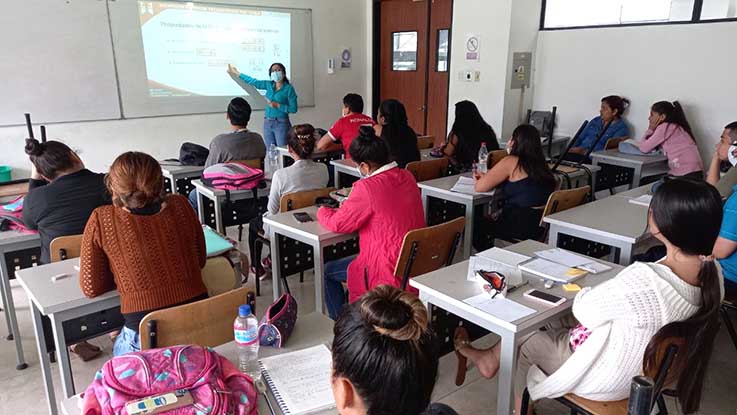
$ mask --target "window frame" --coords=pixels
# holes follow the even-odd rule
[[[542,0],[539,31],[556,31],[565,30],[588,29],[623,27],[646,26],[674,25],[706,24],[710,23],[737,22],[737,17],[712,19],[701,19],[701,14],[704,0],[694,0],[694,5],[691,18],[692,20],[659,22],[647,22],[625,23],[597,25],[587,25],[575,26],[557,27],[545,28],[545,21],[547,0]]]
[[[418,62],[419,54],[419,46],[418,44],[414,53],[415,53],[414,69],[395,69],[394,46],[394,39],[397,34],[410,33],[414,33],[418,42],[419,40],[419,30],[403,30],[401,31],[397,31],[391,32],[391,40],[392,42],[390,50],[391,55],[390,60],[391,65],[390,70],[393,72],[417,72],[419,66]]]

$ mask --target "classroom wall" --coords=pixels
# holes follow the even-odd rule
[[[371,108],[370,96],[371,84],[371,33],[372,11],[371,2],[366,0],[249,0],[243,4],[278,7],[311,8],[313,17],[313,39],[315,79],[315,107],[302,109],[292,117],[293,124],[309,122],[318,127],[328,128],[339,117],[342,97],[348,92],[360,93],[366,101],[366,108]],[[50,138],[61,139],[73,148],[78,150],[87,167],[97,171],[105,171],[117,155],[127,150],[138,150],[147,152],[158,158],[177,157],[181,142],[189,141],[207,145],[211,138],[228,128],[224,108],[222,114],[210,114],[145,118],[94,122],[53,124],[47,126]],[[0,131],[0,165],[12,165],[14,178],[29,177],[28,157],[23,152],[23,140],[27,135],[25,127],[2,127]],[[352,68],[347,70],[336,69],[336,73],[332,75],[327,74],[327,60],[332,57],[337,60],[343,47],[351,47],[353,57]],[[253,112],[249,127],[261,133],[263,121],[263,111]],[[74,45],[70,45],[70,61],[60,63],[72,66]],[[4,33],[0,26],[0,38],[13,38],[13,33]],[[44,93],[41,91],[28,91],[28,93]]]
[[[639,138],[647,128],[650,105],[659,100],[680,100],[684,106],[687,116],[695,132],[703,159],[708,162],[724,126],[729,122],[737,120],[737,108],[735,70],[737,58],[734,53],[734,41],[737,37],[737,22],[707,24],[646,26],[550,31],[539,32],[537,48],[534,97],[535,108],[547,108],[553,105],[558,105],[559,123],[558,132],[574,134],[583,120],[597,116],[600,100],[604,95],[619,94],[631,99],[632,103],[626,118],[634,130],[634,135]]]

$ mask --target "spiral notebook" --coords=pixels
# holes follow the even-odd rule
[[[335,403],[331,387],[331,372],[332,356],[330,350],[322,344],[317,346],[297,351],[261,359],[259,362],[264,380],[271,390],[281,410],[284,415],[298,415],[314,413],[334,407]]]

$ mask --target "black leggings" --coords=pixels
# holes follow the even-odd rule
[[[260,259],[261,259],[262,243],[256,244],[256,240],[260,237],[260,232],[263,232],[263,217],[259,215],[249,222],[249,232],[248,239],[252,265],[255,269],[259,270],[263,269]]]

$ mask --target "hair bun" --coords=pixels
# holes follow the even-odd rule
[[[372,326],[375,331],[381,335],[400,341],[418,341],[428,330],[428,317],[426,308],[418,298],[408,293],[388,285],[381,285],[366,294],[362,300],[361,307],[361,313],[365,321]]]
[[[376,138],[376,133],[372,125],[361,125],[359,128],[359,135],[370,138]]]
[[[37,140],[33,138],[27,138],[25,141],[25,152],[27,155],[36,157],[41,155],[44,151],[44,145]]]

